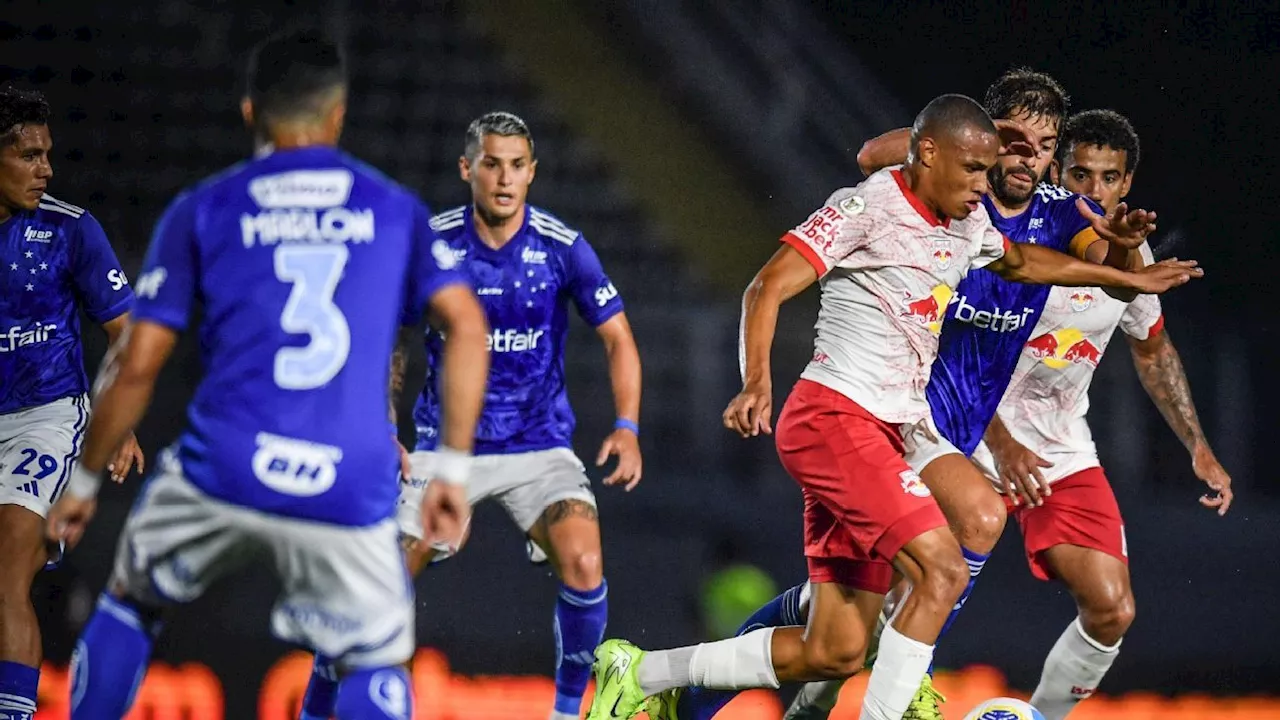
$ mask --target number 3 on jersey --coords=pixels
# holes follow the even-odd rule
[[[280,318],[281,327],[286,333],[310,335],[310,341],[305,347],[282,347],[274,357],[274,382],[283,389],[305,390],[323,386],[340,372],[348,358],[351,342],[349,326],[345,317],[332,300],[349,257],[346,245],[303,246],[289,245],[276,248],[274,255],[274,269],[277,278],[293,286]]]

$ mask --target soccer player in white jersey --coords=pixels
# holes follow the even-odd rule
[[[1051,650],[1031,702],[1049,720],[1063,720],[1081,699],[1091,695],[1116,658],[1123,637],[1134,618],[1135,606],[1128,567],[1128,547],[1118,503],[1100,464],[1086,418],[1089,406],[1088,387],[1118,325],[1129,343],[1138,375],[1153,401],[1191,455],[1193,471],[1212,491],[1200,499],[1203,505],[1225,515],[1232,501],[1230,477],[1218,462],[1201,429],[1181,361],[1165,328],[1159,298],[1143,294],[1127,305],[1095,288],[1055,288],[1024,351],[994,420],[973,456],[1008,498],[1022,531],[1027,559],[1035,578],[1062,581],[1076,602],[1078,613]],[[1065,125],[1058,162],[1063,187],[1089,197],[1109,212],[1127,196],[1139,158],[1139,139],[1127,119],[1111,110],[1090,110],[1071,117]]]
[[[336,148],[346,111],[346,70],[338,45],[314,33],[299,32],[267,40],[251,56],[243,113],[261,148],[256,156],[180,194],[160,218],[140,277],[132,323],[106,370],[88,428],[81,463],[49,517],[49,534],[75,545],[90,518],[108,450],[123,439],[145,412],[156,379],[198,301],[205,307],[200,332],[206,372],[189,408],[188,426],[141,493],[123,530],[111,579],[77,645],[71,679],[72,720],[117,720],[126,714],[148,661],[162,610],[197,599],[211,583],[254,562],[269,562],[283,585],[271,619],[275,636],[335,658],[340,679],[335,714],[341,720],[411,720],[412,688],[404,668],[415,647],[413,590],[404,567],[395,515],[399,453],[387,429],[389,362],[401,318],[413,322],[425,311],[445,328],[443,455],[423,503],[424,539],[456,536],[469,516],[465,485],[488,366],[484,314],[447,247],[430,231],[428,210],[413,194]]]
[[[60,547],[46,543],[43,518],[64,489],[79,451],[88,415],[88,382],[84,368],[79,316],[82,311],[115,342],[126,326],[134,295],[101,226],[89,211],[46,194],[52,177],[49,105],[39,93],[0,88],[0,717],[27,719],[34,713],[42,652],[41,634],[31,599],[31,583],[40,569],[57,560]],[[131,433],[109,464],[114,479],[122,480],[136,461],[141,471],[143,456]]]
[[[929,411],[924,391],[936,352],[945,298],[972,268],[985,266],[1007,278],[1030,283],[1104,284],[1146,292],[1160,291],[1190,279],[1186,265],[1171,263],[1134,274],[1081,261],[1050,249],[1012,244],[992,224],[982,201],[999,146],[994,124],[980,105],[965,96],[947,95],[934,100],[915,118],[907,165],[877,172],[857,187],[838,190],[808,220],[783,238],[784,244],[751,283],[744,299],[744,388],[724,412],[725,425],[745,436],[771,432],[772,386],[769,356],[780,304],[820,280],[822,294],[813,359],[793,389],[778,420],[777,447],[783,464],[800,485],[805,499],[805,541],[812,592],[808,627],[762,628],[731,639],[672,650],[645,652],[621,640],[609,640],[596,650],[596,693],[588,719],[631,718],[647,703],[651,719],[677,716],[680,688],[778,687],[780,682],[848,677],[861,668],[869,637],[896,570],[912,587],[883,635],[862,711],[864,720],[900,720],[931,662],[934,641],[969,578],[959,545],[927,487],[904,461],[901,425],[920,422]]]

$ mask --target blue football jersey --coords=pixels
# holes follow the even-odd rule
[[[44,194],[36,210],[18,212],[0,224],[0,344],[0,413],[9,413],[85,393],[88,385],[83,363],[79,316],[80,309],[94,322],[105,323],[130,310],[134,295],[100,224],[84,209]]]
[[[938,353],[925,391],[937,429],[959,450],[970,455],[981,440],[1010,381],[1022,349],[1041,314],[1052,286],[1010,282],[985,269],[972,270],[959,284],[951,300],[940,335]],[[993,224],[1013,242],[1033,243],[1082,257],[1083,249],[1099,238],[1076,206],[1077,195],[1054,185],[1040,184],[1027,210],[1013,217],[1002,217],[988,196],[983,199]],[[1101,212],[1097,205],[1089,201],[1095,212]]]
[[[367,525],[391,516],[398,492],[398,454],[389,423],[389,362],[401,317],[412,321],[439,288],[464,281],[448,248],[431,232],[429,210],[411,193],[335,148],[314,147],[272,153],[228,170],[177,197],[158,222],[144,268],[135,283],[138,298],[134,318],[183,330],[196,303],[204,309],[199,335],[206,373],[188,410],[188,427],[177,442],[178,455],[189,480],[215,498],[268,513],[351,526]]]
[[[490,370],[484,408],[476,430],[476,454],[504,454],[570,446],[575,420],[565,391],[564,348],[568,327],[567,305],[571,300],[583,320],[595,328],[624,310],[622,301],[596,255],[583,236],[543,210],[528,206],[522,228],[503,248],[494,251],[475,236],[470,205],[442,213],[433,220],[433,227],[461,264],[486,312],[490,328]],[[428,359],[428,376],[414,410],[418,450],[432,450],[437,444],[441,417],[438,372],[444,341],[438,332],[428,329],[425,340]]]

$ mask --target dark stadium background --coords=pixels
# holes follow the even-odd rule
[[[742,442],[719,428],[719,413],[736,388],[736,302],[753,269],[774,251],[776,237],[839,186],[860,179],[853,157],[864,139],[909,121],[934,94],[959,91],[977,97],[1002,70],[1024,64],[1055,75],[1072,95],[1074,108],[1112,107],[1132,118],[1144,150],[1131,201],[1160,212],[1157,254],[1198,258],[1208,277],[1165,298],[1167,326],[1181,351],[1209,438],[1235,481],[1236,502],[1226,519],[1200,509],[1188,457],[1139,388],[1123,342],[1116,342],[1094,385],[1092,423],[1127,519],[1139,617],[1102,691],[1280,693],[1280,623],[1269,609],[1280,584],[1280,484],[1270,464],[1277,429],[1277,225],[1280,221],[1276,83],[1280,76],[1280,13],[1275,4],[861,2],[816,4],[591,0],[532,3],[432,2],[40,2],[0,3],[0,76],[42,88],[54,104],[55,196],[88,207],[104,223],[128,271],[136,273],[157,213],[180,188],[243,157],[250,148],[237,114],[243,59],[251,44],[289,21],[323,22],[347,38],[353,75],[346,147],[414,188],[439,210],[468,199],[454,168],[467,120],[497,106],[524,115],[534,129],[542,165],[531,198],[587,232],[627,301],[647,371],[644,417],[645,482],[633,496],[600,489],[611,597],[610,633],[660,647],[704,638],[698,603],[702,578],[730,560],[758,564],[782,586],[801,579],[798,493],[777,464],[769,439]],[[466,553],[420,578],[419,636],[464,673],[547,673],[551,666],[552,578],[525,563],[521,540],[497,508],[484,507]],[[1072,615],[1066,594],[1030,579],[1011,528],[938,658],[941,667],[993,663],[1020,689],[1034,686],[1044,654]],[[156,652],[160,660],[203,660],[217,671],[227,689],[229,717],[248,717],[264,670],[287,648],[265,638],[274,583],[263,574],[223,584],[172,623]],[[119,526],[140,483],[106,490],[100,514],[82,548],[39,585],[50,661],[65,663],[90,602],[102,586]],[[612,416],[602,351],[580,324],[569,360],[580,454],[591,458]],[[201,367],[189,339],[169,367],[140,436],[149,457],[174,437]],[[785,311],[774,364],[778,401],[807,357],[815,293]],[[100,333],[88,332],[91,367],[103,351]]]

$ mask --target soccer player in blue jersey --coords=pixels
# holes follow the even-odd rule
[[[207,370],[189,409],[187,428],[143,490],[124,527],[111,580],[77,645],[72,672],[72,719],[122,718],[147,665],[162,610],[196,599],[213,581],[259,559],[270,562],[283,586],[271,620],[275,635],[334,658],[341,678],[335,707],[338,719],[408,719],[413,715],[410,685],[404,667],[414,648],[413,590],[404,566],[395,517],[398,452],[387,425],[389,363],[400,319],[415,320],[425,308],[449,336],[443,353],[441,456],[423,502],[425,540],[457,536],[468,516],[465,485],[488,365],[484,315],[447,245],[430,231],[428,210],[414,195],[336,148],[346,110],[345,65],[338,47],[314,33],[296,33],[270,39],[253,52],[243,113],[261,145],[259,155],[182,193],[161,216],[139,279],[133,321],[108,368],[89,424],[82,460],[49,518],[49,535],[76,543],[90,519],[107,454],[143,416],[158,374],[197,302],[203,306],[201,345]]]
[[[79,451],[88,414],[88,382],[84,370],[79,315],[81,311],[104,328],[113,343],[125,328],[134,296],[99,222],[86,210],[46,194],[52,175],[49,105],[39,93],[0,88],[0,255],[0,600],[0,717],[26,719],[34,713],[42,652],[40,632],[31,599],[31,582],[40,569],[57,560],[59,548],[46,542],[43,522],[51,505],[63,491]],[[142,470],[142,454],[131,433],[109,464],[116,480],[127,475],[135,461]]]

